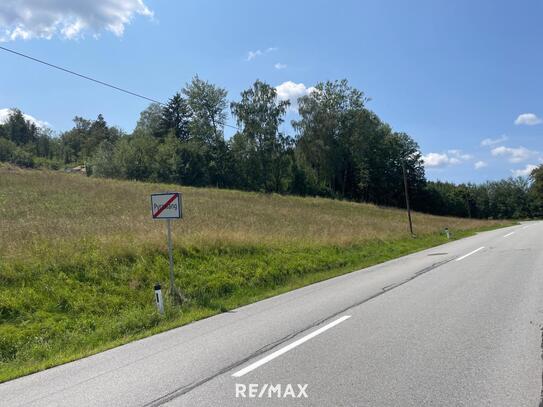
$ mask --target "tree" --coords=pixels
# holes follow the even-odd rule
[[[423,164],[418,146],[406,133],[394,133],[389,126],[381,121],[376,114],[364,107],[368,100],[362,92],[350,86],[346,80],[318,83],[314,91],[299,99],[299,106],[300,119],[292,122],[297,134],[297,156],[314,175],[321,190],[328,190],[331,195],[395,206],[403,206],[404,200],[402,161],[406,166],[411,194],[417,195],[424,186],[425,181]]]
[[[162,106],[158,103],[151,103],[145,110],[140,113],[140,117],[138,121],[134,130],[134,134],[143,134],[158,137],[160,137],[161,128],[162,112]]]
[[[11,109],[7,122],[3,125],[5,134],[7,134],[7,138],[19,146],[34,142],[36,140],[38,133],[38,128],[33,122],[26,120],[20,109]]]
[[[201,145],[201,152],[204,158],[206,166],[206,172],[212,185],[221,186],[227,185],[228,173],[228,154],[227,147],[224,137],[224,124],[227,118],[226,109],[228,105],[227,98],[227,91],[195,76],[190,83],[186,85],[182,92],[186,96],[188,104],[192,113],[192,119],[189,126],[189,130],[192,139]]]
[[[114,145],[122,136],[122,131],[114,127],[109,127],[103,116],[100,113],[95,121],[76,116],[73,120],[74,122],[74,127],[61,135],[61,150],[62,160],[66,163],[70,163],[83,162],[93,156],[97,152],[99,145],[106,141]]]
[[[156,138],[146,135],[138,135],[134,136],[121,138],[116,144],[113,154],[114,167],[118,169],[120,178],[135,180],[148,180],[157,181],[156,173],[160,164],[157,161],[157,155],[159,142]]]
[[[183,142],[178,139],[171,133],[159,146],[156,154],[157,168],[157,180],[164,182],[172,182],[185,185],[198,186],[206,186],[208,182],[203,154],[199,144],[192,140]]]
[[[263,82],[257,80],[250,89],[241,92],[241,101],[231,103],[231,109],[236,118],[238,126],[242,127],[240,135],[236,137],[236,143],[245,145],[239,149],[244,152],[246,160],[255,163],[254,172],[250,174],[244,174],[250,179],[250,183],[258,190],[279,192],[280,183],[277,179],[277,175],[281,174],[284,163],[281,159],[285,153],[288,144],[285,138],[279,131],[279,127],[283,120],[286,110],[289,105],[289,101],[278,101],[275,88]]]
[[[372,167],[365,193],[370,201],[391,206],[401,207],[405,205],[402,162],[405,168],[410,198],[414,208],[421,201],[426,184],[425,173],[422,158],[418,144],[405,133],[390,131],[387,125],[381,140],[363,155],[372,163]]]
[[[87,169],[87,173],[98,177],[111,178],[117,178],[121,176],[121,171],[117,163],[114,158],[115,145],[108,141],[104,141],[99,146],[97,151],[92,159],[90,164]]]
[[[342,194],[352,195],[353,189],[352,184],[361,182],[355,178],[365,176],[363,169],[356,170],[353,165],[353,153],[354,132],[361,123],[361,117],[366,99],[363,93],[349,86],[346,80],[316,84],[314,91],[298,100],[300,119],[291,123],[297,133],[297,147],[305,162],[312,168],[321,184],[332,192],[338,192]]]
[[[227,117],[226,109],[228,105],[227,98],[227,91],[195,76],[190,83],[186,85],[182,92],[186,96],[188,104],[192,113],[192,120],[190,124],[191,135],[206,144],[210,144],[214,143],[216,139],[223,139],[223,127]]]
[[[109,128],[102,114],[99,114],[96,120],[91,122],[87,132],[84,137],[84,142],[82,147],[81,156],[86,159],[92,156],[97,150],[99,145],[105,142],[112,144],[114,144],[120,136],[120,131],[114,128]]]
[[[0,124],[0,138],[3,138],[7,139],[9,138],[8,135],[6,127],[2,124]]]
[[[538,216],[542,216],[543,214],[543,165],[540,165],[532,171],[530,175],[530,179],[532,182],[531,189],[531,193],[533,197],[534,205],[536,206],[534,209]]]
[[[161,128],[160,136],[163,138],[171,132],[179,139],[182,141],[186,141],[190,138],[189,129],[189,125],[192,113],[186,100],[182,97],[179,92],[174,95],[162,109],[162,114],[160,124],[160,130]]]
[[[35,156],[53,159],[58,153],[58,139],[53,138],[52,133],[50,129],[45,128],[40,130],[35,140],[33,148]]]

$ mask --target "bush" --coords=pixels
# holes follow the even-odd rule
[[[13,153],[10,161],[14,164],[18,165],[23,167],[32,168],[35,166],[34,160],[31,154],[19,148],[16,148]]]
[[[0,161],[4,161],[7,162],[11,161],[14,153],[17,148],[15,144],[9,140],[8,140],[4,138],[0,138]]]
[[[91,162],[87,164],[87,175],[93,175],[98,177],[111,178],[119,177],[120,172],[119,167],[114,160],[113,154],[115,147],[112,143],[105,141],[99,145],[98,150],[91,160]]]
[[[41,157],[34,157],[34,163],[36,167],[45,168],[51,170],[58,170],[62,168],[63,164],[59,161],[54,159],[50,159]]]

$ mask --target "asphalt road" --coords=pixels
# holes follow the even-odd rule
[[[477,235],[307,287],[120,347],[100,354],[0,385],[0,406],[276,406],[539,406],[542,390],[543,256],[543,223],[534,222]]]

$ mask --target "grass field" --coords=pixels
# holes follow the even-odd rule
[[[97,179],[77,175],[2,166],[0,170],[0,382],[58,364],[289,290],[445,242],[441,230],[447,226],[457,238],[478,230],[499,226],[498,222],[438,217],[414,213],[413,218],[417,238],[408,235],[405,211],[368,205],[317,198],[303,198],[211,189],[200,189],[168,185]],[[164,222],[151,220],[149,193],[180,189],[184,198],[184,219],[174,223],[175,266],[176,284],[184,290],[188,300],[181,306],[168,306],[164,316],[158,316],[153,303],[153,284],[159,280],[167,289],[168,265]]]

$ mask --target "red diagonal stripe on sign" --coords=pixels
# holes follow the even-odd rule
[[[159,208],[155,214],[153,214],[153,218],[155,218],[159,216],[176,198],[178,194],[174,194],[171,198],[169,198],[163,206]]]

